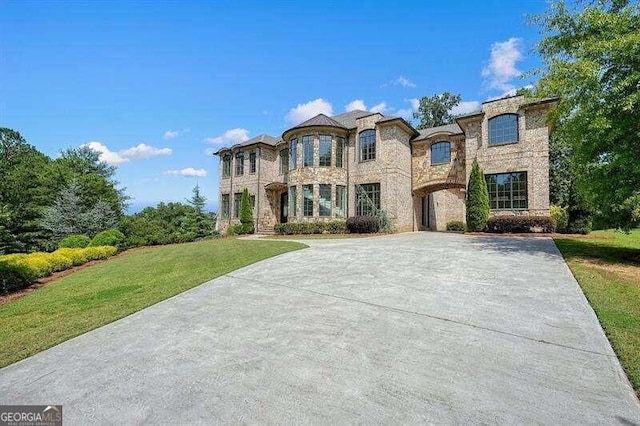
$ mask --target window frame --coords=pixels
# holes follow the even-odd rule
[[[335,166],[340,168],[344,168],[344,162],[345,142],[345,138],[340,137],[336,137],[336,151]]]
[[[293,185],[289,187],[289,217],[297,217],[297,185]]]
[[[284,148],[279,151],[280,157],[279,172],[282,176],[283,175],[287,173],[289,169],[289,150],[288,148]]]
[[[233,156],[229,153],[222,156],[222,178],[227,178],[231,177],[231,169],[232,169],[231,165]]]
[[[233,219],[239,219],[240,215],[241,205],[242,196],[242,192],[236,192],[235,194],[234,192],[233,203]]]
[[[256,151],[251,151],[249,154],[249,174],[254,174],[256,173],[256,169],[257,157]]]
[[[244,175],[244,151],[240,151],[235,154],[235,160],[234,175],[236,176],[240,176]],[[241,159],[241,161],[237,160]]]
[[[299,139],[295,138],[290,140],[289,149],[289,159],[290,157],[289,166],[289,170],[293,170],[297,169],[297,156],[298,140]]]
[[[372,161],[376,160],[377,149],[376,145],[377,133],[375,129],[365,129],[359,133],[358,137],[359,149],[359,161],[362,162]],[[364,142],[367,143],[367,147],[362,144]],[[363,137],[368,139],[363,140]]]
[[[302,167],[313,167],[315,163],[314,158],[314,139],[313,135],[306,135],[302,137],[302,142],[303,158]],[[308,154],[310,154],[310,159],[308,158]]]
[[[332,184],[319,184],[318,203],[318,216],[323,217],[330,217],[332,214],[332,205],[333,201],[332,192]],[[328,202],[328,210],[322,206],[322,201],[324,200],[326,205]],[[323,196],[323,189],[325,193],[324,195],[328,195],[328,198]]]
[[[221,218],[224,219],[228,219],[230,216],[230,206],[230,194],[221,194],[220,209]]]
[[[377,210],[381,210],[381,189],[379,181],[378,183],[369,183],[357,185],[355,187],[355,198],[356,216],[373,216],[373,210],[368,208],[364,210],[364,205],[360,202],[362,194],[366,194],[373,202]]]
[[[319,134],[319,167],[331,167],[332,163],[332,136],[325,134]],[[328,165],[325,160],[323,163],[323,157],[326,161],[327,156],[323,156],[323,144],[326,148],[328,142]]]
[[[336,196],[335,197],[335,211],[336,217],[344,218],[346,215],[346,186],[342,185],[335,185]]]
[[[315,186],[312,184],[306,184],[302,185],[303,191],[302,189],[303,196],[302,216],[306,217],[314,217],[313,199],[314,201],[314,192]],[[310,192],[311,198],[306,197],[306,190],[310,188]],[[310,210],[307,208],[310,207]],[[310,214],[307,213],[310,211]],[[307,204],[310,203],[310,205]]]
[[[528,210],[528,171],[519,171],[517,172],[499,173],[485,174],[485,180],[487,184],[487,188],[489,195],[489,205],[491,210]],[[518,176],[519,178],[510,180],[507,187],[501,189],[499,185],[504,185],[508,182],[503,183],[499,183],[499,177],[512,177]],[[508,199],[499,200],[500,198],[508,195]],[[515,202],[519,202],[518,206],[514,207]],[[500,203],[508,203],[508,205]],[[514,185],[516,187],[514,192]]]
[[[514,113],[506,113],[494,116],[488,119],[488,146],[497,146],[513,144],[519,143],[519,118],[518,114]],[[496,130],[505,130],[503,129],[496,129],[495,126],[499,124],[498,120],[505,117],[509,117],[515,119],[515,140],[510,139],[497,142],[493,140],[498,136],[493,134]],[[503,131],[502,137],[505,137],[507,131]]]
[[[450,164],[451,162],[451,143],[450,141],[446,141],[442,140],[444,141],[438,141],[431,144],[430,149],[431,162],[429,163],[432,165],[437,165]],[[440,147],[445,145],[448,147],[448,151],[447,158],[449,158],[445,161],[434,161],[434,147],[436,150]]]

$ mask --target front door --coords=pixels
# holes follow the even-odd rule
[[[287,222],[288,212],[288,194],[289,193],[285,192],[281,194],[280,199],[280,223],[285,223]]]

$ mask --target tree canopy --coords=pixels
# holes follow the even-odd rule
[[[417,111],[413,113],[413,118],[419,120],[417,128],[422,129],[444,125],[453,123],[456,116],[451,112],[453,108],[459,104],[462,97],[458,94],[453,94],[446,92],[439,95],[428,96],[422,97],[419,101],[419,106]]]

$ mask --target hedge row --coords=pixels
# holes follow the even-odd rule
[[[282,223],[274,225],[274,229],[276,233],[284,235],[307,234],[319,234],[326,233],[335,234],[346,233],[347,229],[346,222],[341,220],[335,220],[333,221],[299,222]]]
[[[346,225],[349,232],[354,233],[376,233],[380,231],[380,218],[373,216],[354,216],[347,219]]]
[[[81,248],[107,246],[114,246],[120,249],[122,248],[125,240],[124,234],[120,231],[116,229],[109,229],[99,233],[92,239],[85,235],[79,235],[77,234],[66,237],[59,242],[59,248]]]
[[[556,221],[553,217],[547,216],[524,216],[496,216],[489,218],[486,227],[486,232],[505,233],[519,233],[540,232],[551,233],[556,231]]]
[[[446,224],[446,231],[464,232],[465,230],[465,223],[461,221],[451,221]]]
[[[254,233],[254,227],[253,223],[247,223],[243,224],[231,225],[227,228],[227,232],[226,235],[229,236],[252,234]]]
[[[113,246],[96,246],[98,247],[74,248],[61,248],[51,253],[39,252],[27,254],[13,254],[0,256],[0,294],[19,290],[31,284],[36,280],[71,267],[81,265],[92,260],[104,259],[117,253],[117,248]]]

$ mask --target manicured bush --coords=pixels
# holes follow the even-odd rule
[[[347,219],[346,224],[347,229],[352,233],[375,233],[379,232],[380,228],[380,220],[378,217],[370,216],[354,216]]]
[[[65,257],[71,260],[73,266],[78,266],[83,264],[88,261],[86,254],[85,249],[75,248],[62,248],[52,252]]]
[[[94,247],[87,247],[84,251],[85,256],[88,261],[95,260],[105,259],[116,254],[118,250],[115,246],[98,246]]]
[[[465,226],[464,222],[460,221],[451,221],[446,224],[446,227],[447,231],[452,231],[461,232],[465,231]]]
[[[486,229],[488,232],[503,233],[518,233],[541,232],[548,233],[555,232],[556,227],[556,223],[555,219],[549,216],[495,216],[490,218],[487,222]]]
[[[478,164],[474,161],[471,172],[467,189],[466,212],[466,220],[467,226],[470,231],[482,231],[485,227],[489,218],[490,211],[488,191],[486,181],[482,170]]]
[[[332,220],[334,221],[327,222],[327,230],[332,234],[340,234],[345,233],[347,232],[346,221],[342,220]]]
[[[556,231],[560,233],[566,233],[568,224],[568,213],[567,209],[553,204],[550,208],[550,215],[555,219],[557,224]]]
[[[75,235],[71,235],[61,240],[59,244],[58,248],[84,248],[88,246],[91,242],[91,240],[88,236],[84,235],[77,234]]]
[[[49,259],[53,267],[53,271],[56,272],[62,271],[71,268],[73,264],[72,260],[66,257],[59,253],[54,252],[52,253],[48,253]]]
[[[37,278],[33,271],[26,265],[18,263],[13,263],[6,261],[0,261],[0,294],[4,294],[20,290],[32,284]]]
[[[120,231],[116,229],[109,229],[99,233],[91,240],[90,247],[107,246],[113,246],[119,248],[123,246],[125,239],[124,234]]]
[[[346,233],[347,231],[346,222],[342,220],[335,220],[333,221],[319,221],[299,222],[279,223],[274,226],[274,230],[277,234],[286,235],[301,235],[330,233],[333,234]]]
[[[248,189],[244,188],[241,198],[240,221],[242,225],[240,229],[240,233],[245,234],[249,234],[254,232],[253,215],[250,194]]]

